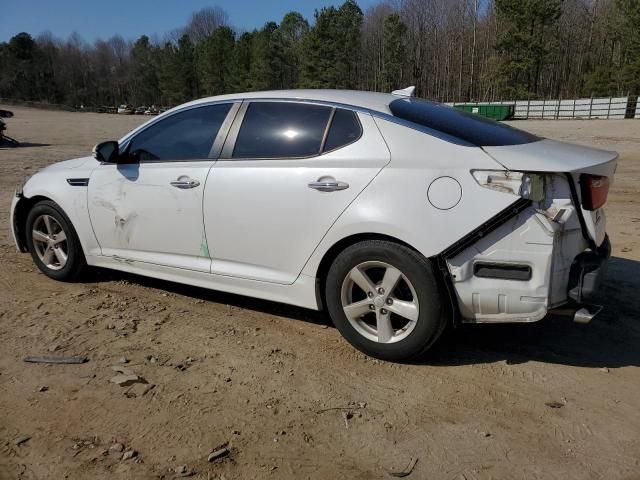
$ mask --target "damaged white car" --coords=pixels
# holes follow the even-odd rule
[[[97,144],[93,156],[57,163],[35,174],[15,193],[10,216],[16,245],[27,252],[45,275],[58,280],[73,280],[89,266],[105,267],[192,285],[327,311],[340,332],[354,347],[380,359],[401,360],[419,355],[433,344],[447,325],[463,322],[530,322],[540,320],[551,310],[563,306],[575,313],[577,321],[589,321],[597,311],[587,303],[603,274],[610,251],[602,208],[616,167],[616,153],[552,141],[436,103],[413,98],[409,89],[388,94],[326,90],[256,92],[206,98],[179,106],[151,120],[119,140]]]

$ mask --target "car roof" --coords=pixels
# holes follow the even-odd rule
[[[279,90],[263,91],[228,94],[203,98],[181,105],[180,108],[217,101],[250,99],[304,100],[302,101],[315,101],[342,104],[383,113],[390,114],[389,105],[393,100],[404,97],[384,93],[350,90],[316,89],[292,89],[290,90]]]

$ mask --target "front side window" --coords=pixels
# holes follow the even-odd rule
[[[217,134],[231,107],[231,104],[219,104],[193,108],[170,116],[157,122],[138,134],[132,139],[128,150],[130,159],[134,161],[171,161],[207,159]]]
[[[235,143],[232,157],[237,159],[248,158],[295,158],[312,156],[319,154],[332,107],[310,104],[287,102],[251,102],[248,107]]]

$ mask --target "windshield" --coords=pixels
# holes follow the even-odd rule
[[[393,100],[389,107],[394,116],[461,140],[463,142],[480,147],[485,146],[495,146],[516,145],[530,143],[540,140],[537,136],[487,118],[438,103],[415,98]]]

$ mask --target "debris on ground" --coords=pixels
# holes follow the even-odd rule
[[[196,474],[196,471],[192,469],[189,469],[186,465],[177,466],[174,470],[176,477],[180,477],[182,478],[186,477],[190,477]]]
[[[129,368],[125,367],[121,365],[112,365],[111,369],[121,374],[115,376],[110,379],[110,382],[114,383],[120,386],[127,387],[133,385],[137,383],[144,384],[148,384],[147,380],[142,377]]]
[[[228,447],[228,443],[225,443],[215,448],[213,452],[209,454],[207,458],[208,462],[212,462],[225,457],[229,455],[230,451]]]
[[[545,405],[549,407],[554,409],[558,409],[564,407],[565,405],[566,404],[557,401],[554,401],[550,402],[546,402]]]
[[[31,436],[29,435],[21,435],[14,440],[14,444],[15,446],[19,446],[25,443],[31,439]]]
[[[350,411],[355,410],[362,409],[366,408],[367,404],[366,402],[351,402],[348,406],[344,406],[332,407],[321,409],[316,411],[316,414],[319,414],[331,411],[340,410]]]
[[[124,394],[128,398],[136,398],[144,396],[148,393],[155,388],[155,384],[135,382]]]
[[[348,430],[349,426],[349,419],[350,421],[353,417],[354,416],[352,412],[350,411],[343,411],[342,414],[344,420],[345,426]]]
[[[38,387],[38,392],[45,392],[49,390],[49,387],[45,385]]]
[[[144,379],[135,374],[130,375],[120,374],[122,375],[117,375],[111,378],[109,381],[123,387],[130,386],[138,382],[145,383]]]
[[[190,357],[189,357],[182,362],[181,362],[175,365],[175,368],[180,371],[186,371],[192,364],[194,360]]]
[[[110,451],[117,452],[119,453],[124,451],[124,445],[121,443],[113,443],[109,448]]]
[[[124,461],[136,457],[138,453],[135,450],[131,449],[123,453],[121,460]]]
[[[401,471],[392,471],[388,473],[392,476],[400,478],[409,476],[412,472],[416,465],[418,461],[418,458],[412,458],[406,468]]]
[[[42,356],[28,356],[24,358],[24,362],[33,363],[38,363],[61,364],[81,364],[87,362],[88,358],[85,356],[72,356],[64,357]]]

